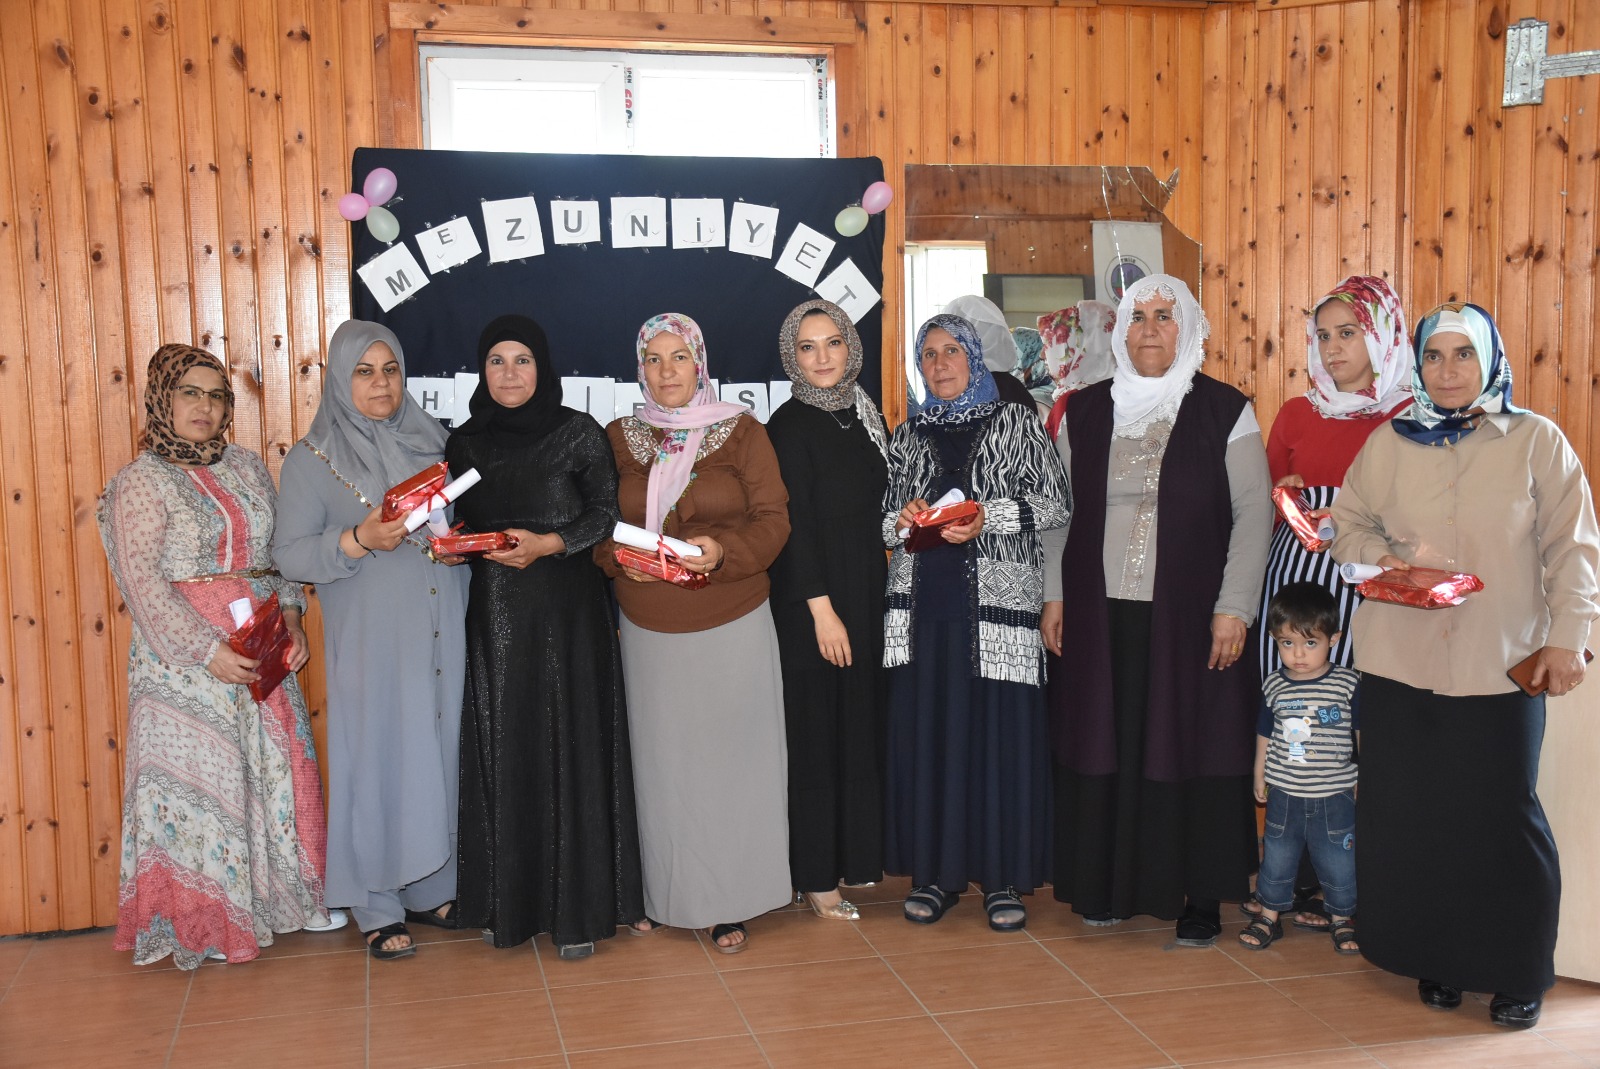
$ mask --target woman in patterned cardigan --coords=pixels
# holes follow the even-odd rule
[[[903,908],[908,921],[936,923],[973,880],[983,888],[989,925],[1000,932],[1023,929],[1027,917],[1018,893],[1031,893],[1048,871],[1050,792],[1049,752],[1039,620],[1043,591],[1043,559],[1038,532],[1066,525],[1071,503],[1064,471],[1035,414],[1026,407],[1001,404],[974,327],[963,318],[946,314],[933,317],[920,329],[916,347],[929,401],[920,413],[897,428],[890,443],[884,526],[885,543],[892,547],[886,615],[885,665],[890,668],[886,850],[889,871],[910,874],[914,887]],[[980,505],[972,521],[943,529],[942,543],[911,556],[900,538],[914,514],[955,488]]]

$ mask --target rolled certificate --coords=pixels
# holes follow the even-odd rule
[[[621,544],[650,552],[655,554],[663,543],[674,553],[681,557],[700,557],[704,551],[699,547],[670,536],[658,535],[646,529],[620,522],[615,525],[612,536],[613,540]]]
[[[415,509],[406,517],[406,533],[414,532],[428,521],[430,513],[436,510],[441,510],[453,502],[463,493],[474,486],[481,480],[481,474],[473,467],[432,496],[426,504]]]
[[[250,598],[241,598],[229,603],[228,607],[236,630],[248,623],[254,612]]]
[[[1381,574],[1386,569],[1377,565],[1368,565],[1351,562],[1341,565],[1339,569],[1340,576],[1346,583],[1354,585],[1364,582]]]
[[[1317,534],[1319,539],[1326,541],[1332,541],[1336,534],[1336,527],[1330,516],[1325,516],[1320,519],[1317,528]]]
[[[929,511],[965,500],[965,496],[961,488],[953,488],[929,506]],[[898,537],[903,540],[909,538],[910,528],[897,530]]]

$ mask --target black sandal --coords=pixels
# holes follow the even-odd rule
[[[744,951],[750,939],[743,923],[726,923],[715,925],[710,931],[710,935],[714,949],[718,952],[724,954],[734,954]],[[721,944],[718,940],[736,933],[741,934],[745,937],[734,944],[728,945]]]
[[[1331,921],[1328,930],[1334,946],[1336,953],[1343,955],[1357,955],[1361,953],[1359,947],[1347,947],[1343,944],[1358,942],[1356,931],[1351,918],[1340,921]]]
[[[362,932],[370,955],[376,960],[392,960],[412,955],[416,952],[416,945],[414,941],[402,948],[394,949],[384,949],[382,944],[396,936],[403,936],[410,939],[411,934],[404,923],[396,922],[377,929]]]
[[[1289,922],[1295,927],[1306,931],[1321,932],[1329,932],[1332,922],[1332,917],[1325,904],[1324,900],[1315,896],[1314,890],[1308,894],[1296,891],[1294,910]],[[1306,915],[1317,919],[1312,921],[1303,920]]]
[[[1221,932],[1220,917],[1215,910],[1205,910],[1197,909],[1192,906],[1186,906],[1185,910],[1176,923],[1175,934],[1176,945],[1191,947],[1212,947]]]
[[[915,887],[905,900],[902,912],[908,921],[921,924],[933,924],[940,920],[948,910],[958,902],[960,897],[958,892],[948,892],[936,886]],[[913,913],[909,907],[913,903],[924,905],[932,911],[926,915]]]
[[[457,910],[455,899],[435,907],[431,910],[421,911],[405,910],[405,917],[407,922],[414,923],[450,930],[459,930],[459,925],[456,918]],[[444,916],[439,916],[437,909],[449,906],[449,913]]]
[[[1239,934],[1240,945],[1250,950],[1265,950],[1284,935],[1281,919],[1275,919],[1269,922],[1263,916],[1256,916]],[[1244,938],[1248,935],[1254,937],[1255,942],[1249,942]]]
[[[998,932],[1011,932],[1023,930],[1026,926],[1026,909],[1014,889],[1008,888],[1004,891],[985,893],[984,906],[989,919],[988,923],[991,929]],[[1013,921],[1000,921],[996,919],[997,914],[1009,911],[1021,912],[1023,916]]]

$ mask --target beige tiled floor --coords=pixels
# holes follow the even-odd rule
[[[1334,953],[1325,937],[1294,931],[1267,952],[1247,952],[1233,941],[1241,922],[1231,923],[1217,949],[1172,947],[1170,925],[1142,917],[1110,929],[1090,929],[1045,894],[1033,899],[1028,932],[1000,935],[987,929],[977,896],[968,896],[936,927],[910,925],[900,915],[903,880],[858,894],[865,915],[859,924],[825,922],[800,909],[785,909],[752,922],[750,950],[734,957],[712,953],[704,936],[678,930],[611,940],[588,962],[559,962],[546,938],[535,947],[495,951],[473,934],[418,930],[419,954],[396,962],[371,962],[354,932],[285,935],[256,962],[184,973],[161,965],[136,969],[105,931],[42,939],[0,939],[0,1067],[29,1067],[413,1067],[483,1065],[559,1069],[802,1069],[832,1064],[854,1069],[1244,1067],[1263,1069],[1600,1067],[1600,986],[1564,981],[1550,994],[1539,1030],[1512,1034],[1489,1025],[1484,998],[1473,997],[1454,1014],[1427,1010],[1415,999],[1414,984]]]

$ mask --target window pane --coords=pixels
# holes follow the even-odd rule
[[[463,150],[580,153],[608,151],[599,143],[603,125],[601,95],[597,87],[584,85],[535,84],[519,83],[494,86],[457,85],[454,90],[452,148]]]
[[[715,74],[645,72],[637,73],[635,151],[658,155],[684,154],[714,156],[789,157],[818,156],[819,108],[809,79]]]

